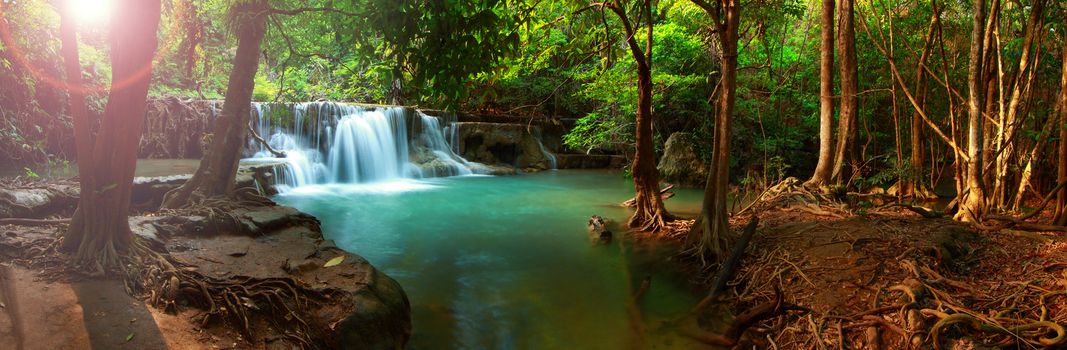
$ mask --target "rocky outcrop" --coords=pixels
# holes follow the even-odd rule
[[[0,218],[24,218],[29,217],[40,218],[62,213],[72,213],[77,204],[79,191],[79,186],[76,182],[68,181],[24,182],[17,180],[10,180],[0,184]]]
[[[622,168],[628,163],[626,157],[621,155],[576,154],[556,154],[558,169],[601,169],[605,168],[616,169]]]
[[[677,132],[670,135],[666,143],[664,153],[657,167],[664,181],[686,187],[702,187],[707,180],[708,166],[699,156],[691,134],[682,132]]]
[[[222,105],[221,101],[203,100],[181,100],[171,97],[149,101],[138,154],[138,158],[173,159],[190,159],[201,158],[203,153],[204,136],[213,133],[214,121]]]
[[[514,124],[505,124],[474,122],[459,122],[452,125],[456,128],[459,154],[468,160],[489,165],[505,165],[528,171],[546,170],[554,167],[554,157],[546,152],[540,141],[541,131],[539,127]]]
[[[360,256],[345,252],[335,246],[332,241],[323,239],[316,219],[289,207],[268,205],[239,208],[229,213],[237,224],[221,224],[203,216],[131,217],[131,225],[137,234],[160,243],[180,262],[198,267],[197,272],[209,278],[223,280],[237,276],[254,280],[290,278],[319,293],[332,295],[327,301],[314,303],[288,299],[289,307],[300,315],[302,321],[312,326],[315,338],[332,348],[357,349],[403,349],[411,335],[410,305],[406,294],[397,282],[377,269]],[[264,316],[251,319],[253,329],[272,329],[272,323]]]
[[[15,180],[9,180],[0,184],[0,218],[39,218],[55,215],[70,216],[78,205],[80,186],[76,181],[65,179],[57,179],[39,182],[23,182]],[[131,197],[131,209],[135,212],[158,209],[164,195],[171,190],[178,187],[192,176],[191,174],[180,174],[176,175],[148,177],[135,177]],[[273,186],[277,183],[278,167],[284,167],[285,163],[274,161],[241,165],[236,176],[236,186],[257,188],[262,194],[271,195],[278,193]]]

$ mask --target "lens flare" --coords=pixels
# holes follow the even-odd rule
[[[114,9],[114,5],[112,0],[68,0],[68,5],[72,14],[77,16],[79,23],[83,25],[105,25]]]

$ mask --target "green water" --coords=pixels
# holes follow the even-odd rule
[[[413,325],[412,349],[690,349],[696,345],[656,327],[662,320],[682,314],[699,299],[665,261],[664,248],[633,247],[629,244],[591,245],[585,229],[587,218],[594,213],[621,223],[630,211],[610,205],[632,197],[633,185],[616,173],[604,171],[552,171],[540,173],[498,177],[480,176],[444,178],[365,185],[322,185],[301,187],[276,197],[277,201],[319,217],[326,235],[342,248],[362,256],[402,284],[412,303]],[[647,274],[652,276],[652,284],[640,305],[647,333],[642,340],[636,339],[626,308],[631,292]],[[683,190],[666,204],[675,212],[692,214],[699,210],[700,192]]]

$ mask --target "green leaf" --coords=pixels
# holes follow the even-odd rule
[[[344,255],[340,255],[331,259],[324,264],[324,267],[330,267],[335,266],[340,264],[345,260],[345,256]]]
[[[129,342],[133,339],[135,335],[134,333],[130,333],[130,334],[126,336],[125,341],[125,342]]]

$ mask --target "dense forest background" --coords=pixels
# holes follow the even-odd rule
[[[571,151],[626,153],[633,143],[637,95],[635,63],[628,55],[618,18],[601,10],[583,11],[591,3],[579,1],[496,1],[456,4],[446,1],[317,1],[300,2],[272,1],[272,7],[285,10],[318,9],[291,16],[276,13],[269,18],[253,95],[255,101],[308,101],[323,100],[412,105],[494,114],[541,115],[578,120],[564,143]],[[967,1],[934,2],[899,0],[875,0],[855,4],[855,37],[858,90],[858,109],[852,174],[842,181],[859,188],[888,187],[907,177],[952,193],[952,146],[922,125],[914,142],[912,122],[920,117],[906,94],[912,94],[932,122],[954,137],[966,115],[965,87],[973,6]],[[786,176],[809,177],[815,167],[819,148],[820,1],[763,0],[743,3],[739,35],[737,91],[730,159],[733,184],[769,183]],[[63,90],[54,81],[62,81],[58,14],[48,1],[4,1],[0,70],[3,89],[0,114],[0,162],[35,164],[73,159],[73,138]],[[1051,0],[1037,12],[1037,1],[995,1],[989,36],[997,50],[988,56],[989,110],[995,113],[985,132],[993,134],[1006,109],[1017,108],[1009,167],[1018,171],[1031,160],[1030,154],[1052,154],[1059,139],[1054,131],[1065,30],[1063,5]],[[719,45],[711,20],[694,1],[653,1],[651,7],[654,136],[658,153],[671,132],[691,131],[702,157],[710,158],[714,115],[709,96],[716,92],[720,74]],[[189,99],[222,99],[236,47],[230,1],[164,0],[157,61],[150,96]],[[79,29],[81,62],[88,85],[107,87],[110,72],[104,29],[83,23]],[[1054,186],[1054,157],[1034,157],[1032,184],[1045,191]],[[106,88],[88,93],[90,113],[100,119]],[[834,100],[839,100],[841,74],[834,74]],[[1011,106],[1016,85],[1020,93],[1016,107]],[[890,58],[901,79],[894,79]]]

